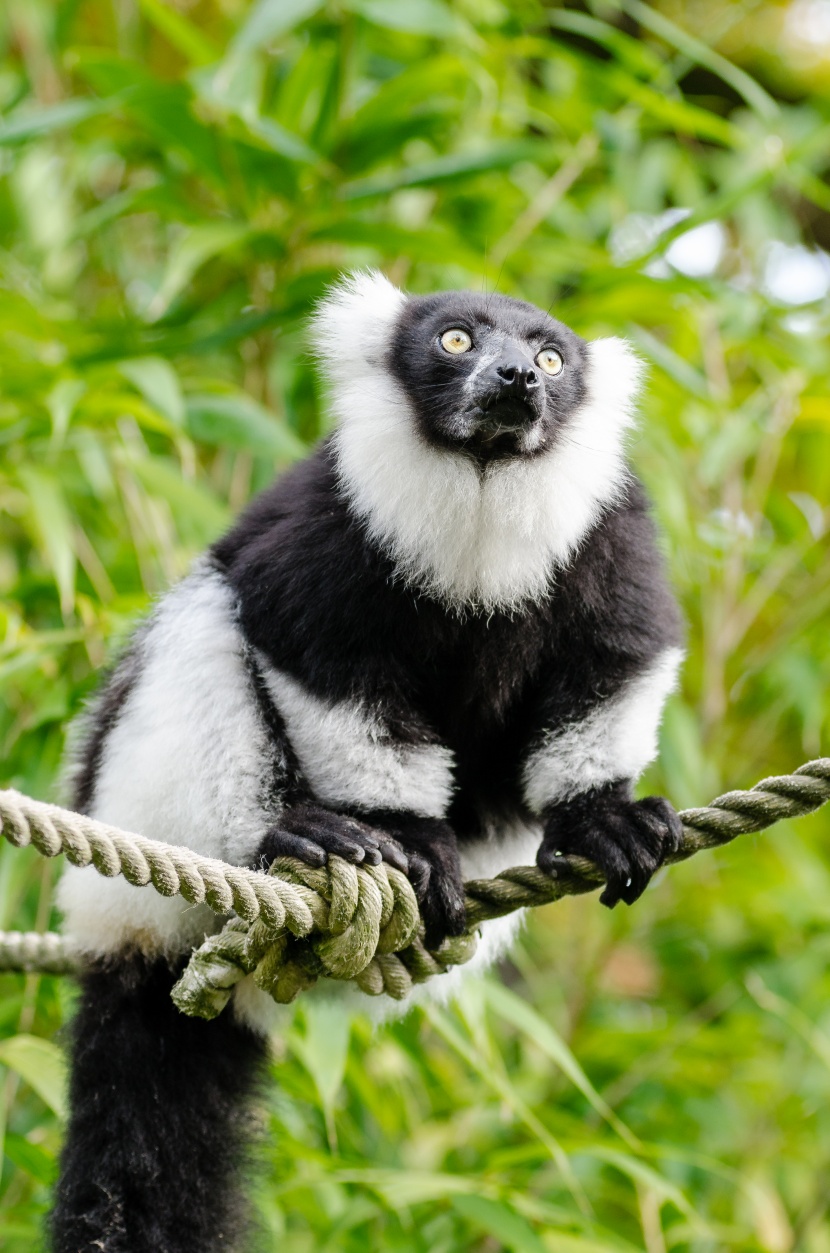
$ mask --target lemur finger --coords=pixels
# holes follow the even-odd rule
[[[661,863],[666,850],[667,827],[662,818],[649,809],[636,805],[627,813],[619,815],[616,819],[617,830],[622,826],[625,830],[619,833],[619,838],[626,843],[626,848],[638,862],[653,862],[652,873]]]
[[[667,830],[664,823],[655,814],[642,810],[637,804],[629,812],[615,815],[608,825],[613,837],[622,848],[631,868],[630,880],[625,885],[620,897],[628,904],[632,904],[642,895],[654,874],[663,862],[665,855]]]
[[[610,840],[602,841],[602,851],[597,847],[595,858],[606,879],[606,885],[600,896],[600,903],[609,908],[614,908],[621,900],[628,904],[633,903],[645,887],[647,879],[641,883],[635,867],[629,857],[619,846]]]
[[[417,852],[409,852],[408,857],[409,862],[408,875],[418,900],[422,904],[428,891],[432,868],[427,859]]]
[[[663,855],[676,852],[682,846],[683,836],[683,828],[681,820],[671,803],[663,797],[653,796],[644,799],[638,803],[642,809],[655,815],[665,828],[663,835],[664,846]]]
[[[558,863],[561,863],[563,859],[566,855],[565,850],[555,847],[555,842],[543,841],[540,845],[537,851],[536,861],[538,866],[546,873],[551,874],[555,876]]]
[[[365,847],[378,847],[378,834],[365,824],[347,815],[343,815],[316,805],[296,805],[284,812],[281,823],[284,828],[315,838],[318,833],[329,832],[351,840]]]
[[[309,866],[320,867],[325,864],[327,857],[326,851],[313,841],[280,828],[274,827],[267,832],[260,846],[258,854],[258,862],[261,869],[268,870],[275,859],[284,856],[296,857]]]
[[[398,842],[390,838],[385,838],[380,834],[379,839],[379,849],[382,859],[405,875],[409,875],[410,869],[410,858]]]
[[[378,840],[371,829],[349,817],[336,814],[315,806],[298,806],[285,814],[283,820],[284,827],[316,843],[327,853],[334,854],[354,863],[379,864],[381,857]]]
[[[437,948],[445,937],[463,934],[466,926],[466,914],[463,896],[454,885],[449,884],[439,875],[432,874],[431,888],[427,893],[422,905],[422,913],[425,929],[425,947],[432,949]]]

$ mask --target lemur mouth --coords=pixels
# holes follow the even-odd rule
[[[482,464],[526,455],[524,438],[539,420],[540,414],[529,404],[514,398],[503,398],[488,406],[479,405],[471,412],[475,422],[475,432],[465,440],[465,449]]]
[[[479,427],[480,437],[485,440],[495,438],[503,434],[514,434],[526,429],[535,423],[540,416],[532,405],[516,398],[504,398],[488,406],[482,406],[479,412]]]

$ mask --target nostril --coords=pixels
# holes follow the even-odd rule
[[[496,375],[505,387],[509,387],[517,391],[529,391],[536,388],[540,385],[540,376],[533,366],[512,365],[510,366],[500,366],[496,368]]]

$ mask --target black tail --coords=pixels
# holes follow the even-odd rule
[[[243,1247],[247,1225],[240,1197],[240,1171],[244,1163],[251,1130],[250,1102],[263,1073],[267,1047],[261,1038],[235,1022],[228,1011],[212,1022],[188,1018],[176,1009],[169,997],[175,976],[166,963],[133,957],[85,973],[74,1031],[70,1097],[71,1112],[52,1221],[53,1253],[217,1253]]]

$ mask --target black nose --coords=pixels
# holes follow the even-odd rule
[[[518,397],[524,397],[540,386],[540,379],[537,371],[531,364],[516,363],[497,366],[495,372],[500,381],[502,392],[512,394]]]

